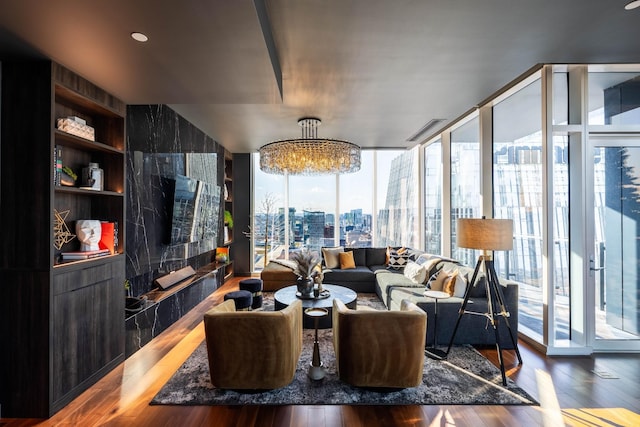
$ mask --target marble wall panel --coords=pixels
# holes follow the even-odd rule
[[[216,246],[223,244],[223,218],[219,215],[217,233],[204,240],[176,245],[167,244],[166,233],[170,233],[171,219],[170,209],[172,198],[163,179],[173,177],[177,174],[189,176],[216,186],[224,182],[224,148],[219,144],[166,105],[131,105],[127,111],[127,183],[126,276],[131,284],[132,296],[141,295],[151,290],[155,278],[189,265],[197,269],[213,261]],[[219,214],[224,211],[223,201],[220,201]]]

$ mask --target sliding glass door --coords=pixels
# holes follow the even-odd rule
[[[593,345],[595,350],[623,350],[640,349],[640,145],[640,136],[612,136],[610,137],[592,138],[593,168],[593,251],[589,255],[589,288],[594,290],[594,300],[592,329]]]

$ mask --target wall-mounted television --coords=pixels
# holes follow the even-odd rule
[[[172,245],[191,243],[209,239],[216,240],[220,218],[220,187],[192,178],[182,175],[175,175],[175,178],[163,178],[169,190],[167,194],[173,194],[173,198],[169,197],[169,215],[171,226],[165,243]]]

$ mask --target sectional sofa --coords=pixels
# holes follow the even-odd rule
[[[389,310],[399,310],[403,299],[407,299],[413,302],[427,313],[427,345],[433,345],[434,332],[435,300],[424,296],[423,292],[441,280],[454,277],[458,287],[452,297],[438,300],[437,345],[446,345],[451,338],[463,299],[465,288],[471,280],[474,268],[461,264],[457,261],[411,249],[405,249],[406,266],[389,267],[388,248],[323,248],[323,283],[334,284],[347,287],[359,292],[376,293]],[[486,316],[465,314],[462,318],[453,344],[495,345],[495,335]],[[276,262],[272,262],[261,272],[265,290],[275,290],[294,283],[296,277],[287,266]],[[509,323],[517,340],[518,314],[518,285],[514,282],[500,279],[505,304],[509,312]],[[482,313],[487,312],[486,277],[481,271],[471,290],[467,310]],[[339,268],[332,256],[342,251],[353,252],[353,268]],[[504,320],[499,318],[499,334],[501,347],[510,350],[513,346]],[[417,274],[415,270],[423,270]]]

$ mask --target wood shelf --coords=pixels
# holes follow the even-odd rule
[[[99,264],[104,261],[110,258],[119,257],[124,257],[123,253],[114,253],[116,254],[106,255],[102,256],[93,258],[77,260],[71,260],[61,261],[53,266],[56,272],[66,269],[79,268],[84,268],[88,264]]]
[[[90,140],[80,137],[55,129],[54,132],[57,145],[67,146],[86,150],[124,155],[123,149],[114,147],[100,142]]]
[[[101,191],[84,189],[79,187],[63,186],[55,186],[55,192],[73,194],[93,196],[101,196],[124,197],[125,194],[122,192],[118,192],[105,190]]]

